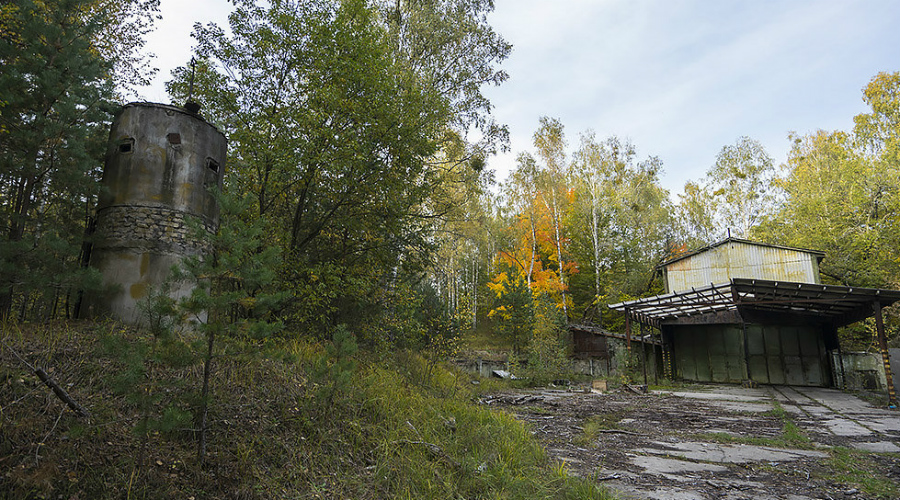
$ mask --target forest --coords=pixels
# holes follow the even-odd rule
[[[900,288],[897,169],[900,150],[900,72],[875,74],[861,93],[871,112],[854,117],[854,130],[793,134],[788,162],[777,166],[759,141],[743,136],[722,147],[704,178],[687,183],[677,196],[661,187],[662,159],[637,157],[635,145],[620,137],[597,137],[590,129],[572,135],[559,120],[544,116],[536,126],[533,152],[519,152],[516,169],[500,182],[486,166],[492,154],[506,146],[507,129],[494,121],[483,87],[501,84],[508,77],[500,66],[512,48],[486,21],[492,2],[278,1],[266,6],[238,1],[227,27],[195,25],[196,71],[186,60],[167,85],[174,103],[184,103],[191,82],[194,99],[203,104],[203,117],[228,135],[229,147],[223,198],[223,233],[244,242],[219,245],[245,273],[232,282],[244,297],[231,299],[232,317],[278,324],[269,333],[327,338],[337,325],[346,325],[367,349],[429,348],[474,335],[520,349],[539,336],[560,337],[561,328],[589,307],[659,292],[657,265],[670,257],[731,235],[763,242],[827,251],[821,271],[831,283],[865,287]],[[2,6],[0,157],[0,315],[17,321],[72,317],[79,292],[98,286],[98,276],[81,262],[82,247],[97,199],[108,125],[126,90],[147,81],[153,70],[142,44],[158,17],[155,1],[59,0],[44,2],[20,0]]]
[[[621,136],[599,137],[591,130],[571,131],[549,114],[535,124],[532,150],[518,152],[515,169],[500,180],[489,167],[492,155],[508,147],[508,128],[495,120],[485,90],[509,79],[502,66],[513,48],[488,22],[492,0],[236,0],[227,26],[195,24],[193,58],[174,71],[166,87],[175,106],[192,99],[202,105],[201,115],[229,138],[218,234],[201,233],[214,258],[188,258],[170,277],[196,283],[195,294],[175,301],[161,287],[145,296],[142,327],[77,320],[81,295],[100,287],[100,275],[86,262],[111,121],[130,93],[155,74],[144,40],[161,20],[158,0],[12,0],[0,3],[0,322],[3,332],[1,381],[19,398],[3,407],[1,451],[18,465],[3,481],[22,498],[46,498],[50,491],[108,492],[109,498],[131,497],[133,484],[148,499],[235,490],[234,498],[272,498],[289,483],[305,495],[324,490],[334,497],[473,498],[508,490],[511,498],[597,498],[594,488],[551,468],[521,423],[470,405],[481,389],[436,364],[470,350],[499,350],[536,368],[559,369],[569,350],[566,326],[593,308],[606,328],[620,330],[623,322],[603,306],[661,292],[659,263],[730,236],[827,252],[820,271],[829,284],[900,289],[900,71],[877,73],[860,92],[869,111],[854,117],[854,129],[793,134],[787,163],[778,166],[760,142],[745,136],[722,146],[706,174],[674,194],[662,186],[663,159],[637,156],[637,146]],[[19,352],[80,376],[67,386],[92,409],[97,426],[19,405],[31,395]],[[873,325],[862,323],[842,334],[849,345],[867,350],[875,340]],[[219,476],[184,465],[196,441],[199,464],[216,464]],[[891,346],[897,346],[900,315],[888,308],[886,319]],[[47,473],[38,453],[48,454],[59,468]],[[164,449],[180,458],[162,472]],[[205,319],[185,330],[184,320],[203,311]],[[127,439],[128,451],[100,447]],[[339,480],[335,471],[356,471]]]

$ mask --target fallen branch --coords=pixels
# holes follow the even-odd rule
[[[40,367],[35,367],[29,363],[5,342],[3,342],[4,347],[10,350],[17,359],[24,364],[46,385],[51,388],[58,398],[64,402],[74,411],[82,417],[89,418],[90,414],[85,408],[71,398],[66,391],[62,388]]]
[[[601,429],[597,432],[604,433],[623,434],[637,436],[641,436],[641,434],[635,432],[623,430],[615,429]]]
[[[646,386],[638,386],[637,388],[628,384],[624,384],[623,387],[629,391],[634,392],[632,393],[640,395],[644,395],[647,393]],[[642,388],[643,390],[640,389]]]

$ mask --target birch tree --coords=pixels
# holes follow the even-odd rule
[[[747,137],[741,137],[732,145],[724,146],[717,155],[716,162],[707,175],[710,188],[716,198],[717,211],[723,226],[731,230],[735,236],[747,236],[750,228],[761,220],[775,204],[775,194],[772,183],[775,173],[773,161],[760,142]]]
[[[553,245],[556,253],[555,257],[558,267],[558,274],[562,298],[561,304],[564,315],[568,320],[568,303],[566,291],[566,263],[564,253],[566,242],[562,220],[568,204],[567,162],[565,149],[566,143],[563,124],[556,118],[540,117],[540,126],[533,136],[538,155],[543,162],[544,166],[539,175],[538,182],[541,200],[547,211],[553,231]]]
[[[614,176],[616,171],[633,162],[635,151],[633,145],[614,136],[607,139],[602,142],[598,142],[593,132],[587,132],[581,136],[580,146],[575,155],[572,172],[579,199],[578,207],[587,214],[587,222],[590,238],[590,256],[594,279],[594,295],[599,296],[603,293],[601,282],[601,268],[608,259],[607,253],[609,248],[607,231],[609,227],[611,214],[608,196],[609,192],[606,188]]]

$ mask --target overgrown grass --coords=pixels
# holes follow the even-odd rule
[[[488,380],[474,387],[469,374],[461,374],[409,352],[378,358],[359,354],[346,384],[334,381],[335,363],[320,343],[297,340],[261,345],[226,343],[216,359],[208,454],[202,465],[195,456],[195,426],[189,418],[182,427],[134,432],[144,417],[160,418],[170,406],[191,413],[202,374],[198,364],[176,368],[152,357],[143,363],[144,383],[128,386],[155,392],[142,407],[113,386],[127,361],[100,346],[102,336],[117,336],[135,347],[154,342],[143,332],[117,325],[82,322],[37,326],[5,326],[1,336],[10,347],[0,346],[0,462],[10,473],[0,476],[0,490],[9,498],[314,498],[547,498],[570,499],[611,497],[588,481],[566,475],[564,466],[553,464],[523,425],[504,412],[493,412],[474,403],[479,390],[490,389]],[[46,370],[78,401],[92,411],[91,419],[78,418],[15,359],[10,348]]]
[[[773,401],[773,408],[769,413],[771,416],[779,418],[782,422],[782,429],[780,439],[784,446],[799,448],[811,448],[813,446],[809,438],[796,424],[787,412],[777,401]]]
[[[879,472],[879,467],[873,459],[871,453],[851,449],[843,447],[835,447],[829,451],[830,457],[826,463],[830,471],[827,477],[840,482],[857,486],[868,498],[889,499],[895,499],[900,498],[900,486],[896,481]],[[900,460],[900,454],[887,454],[896,460]]]

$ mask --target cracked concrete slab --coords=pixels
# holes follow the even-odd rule
[[[727,401],[740,402],[766,402],[770,397],[765,394],[741,394],[729,392],[695,392],[673,391],[652,391],[656,394],[663,394],[694,399]]]
[[[875,435],[900,436],[900,415],[895,411],[874,407],[869,403],[853,395],[834,389],[807,387],[779,387],[772,387],[772,396],[781,402],[787,412],[798,417],[803,421],[820,424],[832,434],[836,436],[854,438],[863,438]]]
[[[667,476],[688,473],[708,472],[711,473],[728,471],[727,467],[721,465],[691,462],[683,460],[653,456],[639,455],[630,455],[630,460],[633,464],[643,468],[648,474],[662,475]],[[677,477],[682,481],[689,481],[690,478],[679,476],[671,476]]]
[[[718,463],[743,464],[753,462],[785,462],[798,460],[804,458],[828,458],[827,454],[819,451],[786,449],[748,445],[735,445],[695,442],[687,442],[669,443],[653,442],[657,445],[666,449],[642,448],[635,451],[651,454],[676,456],[690,460]]]
[[[796,405],[784,403],[780,403],[781,407],[787,412],[793,415],[798,416],[805,416],[806,414],[804,410],[800,407]]]
[[[635,488],[628,484],[608,483],[616,489],[616,497],[625,500],[707,500],[707,497],[696,491],[686,490],[672,487],[662,488],[658,488],[651,490]]]
[[[801,388],[791,388],[795,392],[801,394],[806,398],[815,401],[817,404],[825,406],[833,411],[845,414],[853,414],[860,413],[867,414],[877,409],[867,402],[853,395],[835,389],[831,389],[810,387],[803,387]]]
[[[803,404],[798,407],[805,413],[809,415],[818,417],[822,417],[835,414],[835,412],[823,406],[807,404]]]
[[[900,477],[893,453],[900,453],[900,412],[876,407],[852,395],[834,390],[769,386],[758,388],[693,386],[676,391],[655,391],[655,395],[636,395],[627,393],[551,398],[552,393],[534,404],[541,412],[516,407],[516,415],[534,424],[538,436],[547,441],[549,454],[583,477],[591,478],[616,491],[617,497],[625,499],[782,500],[842,499],[861,498],[853,485],[830,476],[829,457],[836,447],[851,447],[866,453],[875,473],[884,478]],[[769,411],[777,405],[785,409],[788,419],[820,449],[802,450],[720,442],[703,437],[711,433],[726,433],[741,438],[778,438],[784,434],[784,419]],[[606,430],[589,447],[571,442],[582,431],[581,424],[593,416],[616,415],[615,426]],[[608,468],[622,471],[610,475]],[[557,415],[548,419],[547,412]]]
[[[885,433],[889,433],[897,435],[900,437],[900,412],[894,416],[890,417],[862,418],[857,419],[859,422],[878,432]]]
[[[772,388],[774,391],[773,396],[780,402],[789,402],[798,405],[814,405],[818,404],[815,400],[798,391],[794,387],[788,386],[773,386]]]
[[[668,489],[658,489],[647,493],[650,499],[657,500],[705,500],[706,497],[695,491],[682,490],[676,491]]]
[[[773,406],[771,403],[762,401],[756,402],[719,401],[713,400],[708,402],[713,406],[734,412],[763,413],[773,410]]]
[[[853,444],[852,447],[856,449],[879,453],[900,453],[900,446],[892,442],[886,441],[881,441],[877,442],[858,442]]]
[[[851,437],[859,437],[872,435],[872,431],[868,428],[864,427],[853,421],[845,418],[834,417],[832,418],[824,419],[823,424],[827,427],[829,431],[838,436]]]

